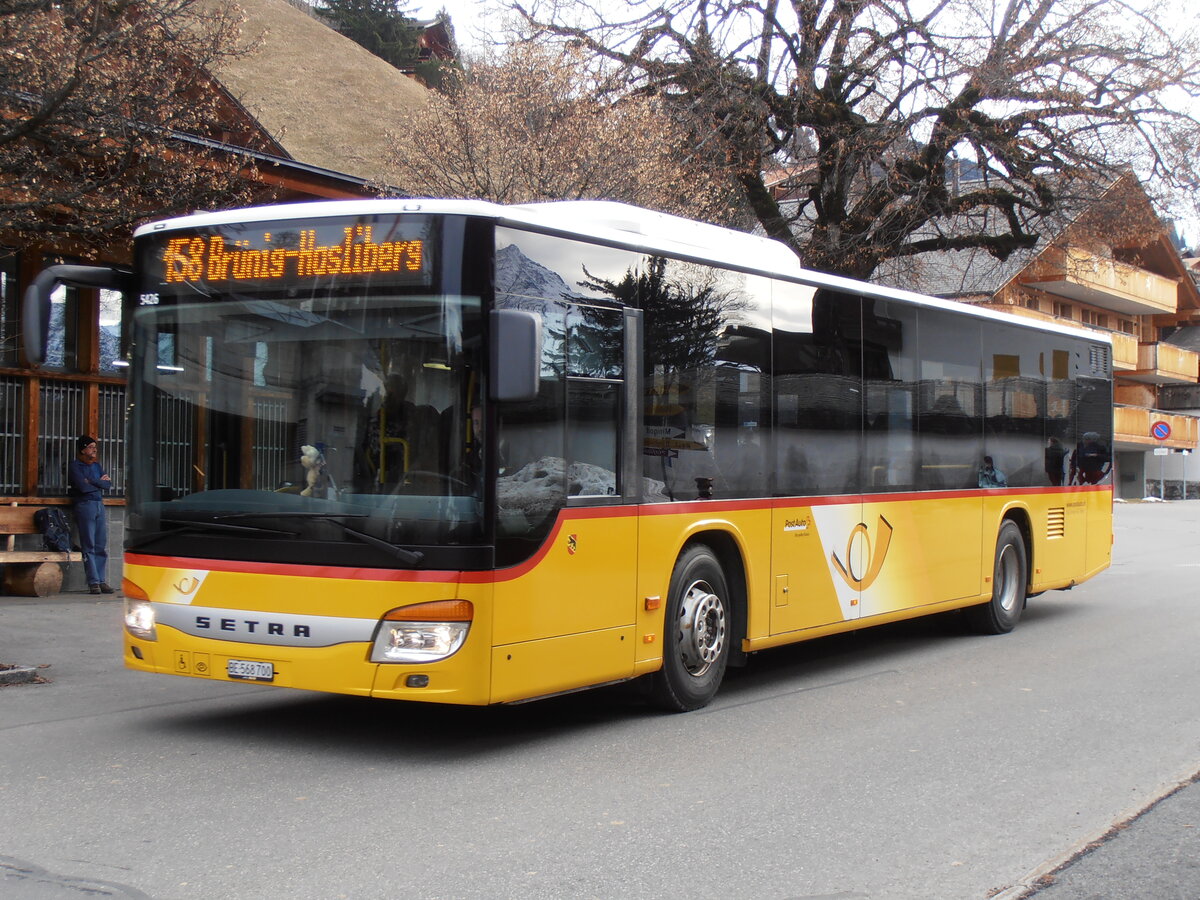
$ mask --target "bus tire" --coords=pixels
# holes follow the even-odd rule
[[[714,553],[706,546],[698,544],[685,549],[677,561],[671,577],[669,596],[664,618],[663,667],[651,677],[649,697],[653,704],[667,711],[683,712],[706,706],[714,697],[721,683],[729,660],[733,618],[728,587],[724,572]]]
[[[968,623],[974,631],[984,634],[1004,634],[1013,630],[1020,618],[1025,605],[1028,577],[1028,555],[1024,539],[1018,526],[1012,520],[1005,520],[1000,529],[997,540],[992,582],[993,588],[992,597],[989,601],[966,610]]]

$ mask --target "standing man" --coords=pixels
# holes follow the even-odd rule
[[[111,487],[111,479],[97,460],[97,446],[94,437],[83,435],[77,438],[77,457],[68,464],[68,494],[72,499],[87,580],[91,594],[110,594],[115,592],[105,581],[107,561],[107,534],[106,515],[102,501],[102,491]]]

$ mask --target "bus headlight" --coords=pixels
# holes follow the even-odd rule
[[[377,630],[370,657],[372,662],[401,663],[428,663],[446,658],[454,654],[465,642],[473,617],[473,606],[469,601],[454,600],[417,604],[392,610],[383,617]]]
[[[126,597],[124,604],[124,624],[127,631],[134,636],[149,641],[156,641],[155,614],[150,600]]]

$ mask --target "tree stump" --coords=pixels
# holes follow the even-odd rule
[[[63,576],[61,565],[55,562],[30,563],[4,564],[3,592],[10,595],[42,597],[59,592],[62,588]]]

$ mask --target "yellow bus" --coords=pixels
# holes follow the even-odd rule
[[[998,635],[1014,628],[1030,595],[1071,587],[1109,566],[1111,549],[1112,348],[1104,336],[808,271],[778,242],[618,204],[574,202],[506,206],[459,200],[364,200],[290,205],[191,215],[139,228],[133,272],[73,266],[46,269],[26,294],[27,348],[39,348],[51,289],[60,282],[121,290],[127,297],[129,487],[124,558],[125,664],[140,671],[387,698],[461,704],[506,704],[639,677],[655,705],[681,711],[709,704],[729,667],[766,648],[956,608],[973,628]]]

